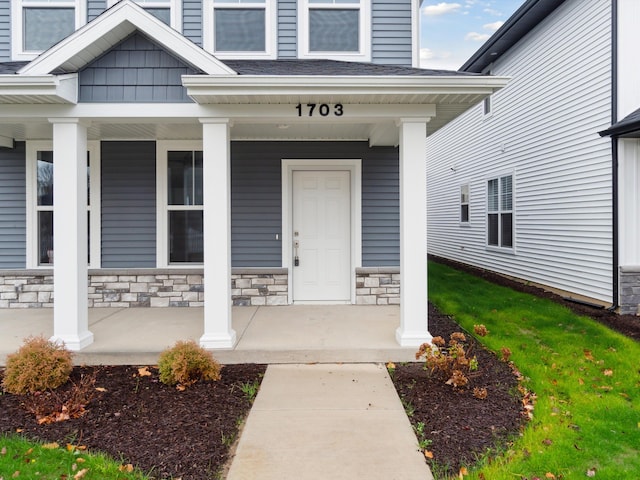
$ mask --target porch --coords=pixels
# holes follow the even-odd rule
[[[381,306],[346,305],[292,305],[261,307],[232,307],[232,327],[238,335],[234,349],[214,351],[214,355],[222,364],[247,363],[315,363],[413,361],[416,347],[399,347],[394,334],[400,323],[400,307],[395,305]],[[94,342],[80,352],[74,353],[75,364],[155,364],[160,352],[180,340],[197,340],[203,336],[203,308],[89,308],[89,328],[94,335]],[[6,355],[17,350],[26,336],[43,334],[47,339],[53,335],[53,308],[33,309],[0,309],[0,365],[5,365]]]

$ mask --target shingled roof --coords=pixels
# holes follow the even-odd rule
[[[0,74],[14,74],[21,68],[29,62],[23,61],[19,62],[6,62],[4,63],[0,62]]]
[[[442,70],[433,70],[380,64],[313,59],[283,59],[279,60],[223,60],[225,64],[241,75],[295,76],[468,76],[473,74],[465,72]]]

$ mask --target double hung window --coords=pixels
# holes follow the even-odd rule
[[[176,265],[202,265],[204,260],[203,223],[203,157],[202,146],[197,142],[181,141],[165,142],[160,140],[157,144],[157,225],[158,236],[157,245],[158,266],[165,267]]]
[[[86,22],[86,2],[79,0],[12,0],[11,6],[12,16],[11,22],[12,30],[12,54],[13,60],[30,60],[34,58],[40,53],[67,37]]]
[[[506,175],[496,178],[488,179],[487,190],[487,246],[513,249],[513,175]]]
[[[302,0],[299,12],[300,17],[299,52],[300,58],[331,58],[356,61],[370,61],[370,13],[369,0]]]
[[[469,184],[461,185],[460,192],[460,222],[463,224],[468,224],[469,222],[470,195],[469,190]]]
[[[203,43],[206,50],[210,51],[220,58],[275,58],[277,37],[276,32],[276,0],[204,0],[203,37]]]
[[[54,165],[54,157],[50,142],[28,142],[27,147],[27,173],[28,177],[27,186],[27,246],[27,268],[50,267],[54,265],[54,239],[53,234],[54,216],[54,185],[53,181]],[[87,153],[87,211],[88,233],[87,239],[88,251],[88,264],[94,268],[99,268],[100,262],[100,222],[99,205],[100,197],[99,174],[100,168],[99,149],[91,144]]]
[[[134,0],[136,4],[137,4],[153,15],[164,23],[170,26],[176,30],[181,31],[182,27],[181,14],[181,0]],[[108,6],[110,7],[118,2],[120,0],[108,0]]]

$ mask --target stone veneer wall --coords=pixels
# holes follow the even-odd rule
[[[356,303],[359,305],[379,305],[400,304],[400,271],[398,267],[362,267],[356,269]]]
[[[203,306],[204,292],[202,269],[179,270],[175,269],[155,269],[117,270],[89,270],[88,307],[194,307]],[[231,293],[234,306],[265,305],[286,305],[288,301],[288,274],[286,268],[253,269],[233,268],[231,280]],[[53,276],[51,270],[0,270],[0,308],[53,308]],[[356,303],[360,305],[383,305],[400,303],[400,279],[399,268],[379,267],[365,267],[356,269]]]
[[[640,314],[640,266],[621,266],[619,274],[619,294],[620,298],[619,303],[619,313],[624,314]]]
[[[153,269],[119,270],[89,270],[88,307],[194,307],[203,306],[204,292],[202,269],[179,270],[175,269]],[[0,308],[30,308],[53,307],[53,270],[0,270]],[[286,305],[288,293],[287,269],[233,269],[231,283],[233,305]]]

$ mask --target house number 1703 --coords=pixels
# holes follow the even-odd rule
[[[296,107],[299,117],[301,117],[306,113],[310,117],[317,115],[325,117],[332,115],[335,116],[342,116],[344,112],[343,111],[343,105],[339,103],[332,106],[327,104],[321,104],[309,103],[305,105],[299,103]]]

